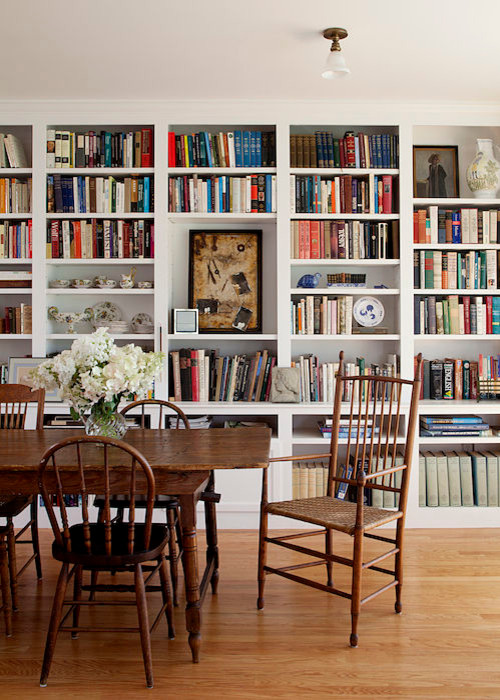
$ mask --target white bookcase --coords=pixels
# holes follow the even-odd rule
[[[154,334],[144,337],[135,334],[119,339],[168,352],[182,347],[217,348],[227,353],[249,352],[265,348],[276,353],[278,366],[288,366],[295,356],[311,351],[322,360],[336,361],[341,349],[350,361],[361,355],[368,361],[382,361],[389,352],[400,355],[402,377],[412,376],[414,355],[421,350],[427,359],[450,356],[475,358],[479,352],[494,352],[498,346],[495,337],[415,336],[413,325],[413,209],[430,204],[427,200],[413,199],[412,144],[457,144],[459,148],[460,188],[463,198],[446,201],[449,206],[476,205],[478,201],[470,197],[464,178],[465,169],[475,153],[476,137],[490,137],[500,143],[500,107],[427,108],[420,106],[343,105],[339,103],[197,103],[43,103],[3,103],[0,131],[16,133],[23,141],[33,167],[4,170],[1,175],[33,175],[32,213],[33,239],[33,260],[0,260],[0,270],[10,265],[33,270],[33,290],[0,290],[0,315],[4,306],[19,300],[33,304],[33,333],[28,336],[0,335],[0,360],[31,354],[37,357],[69,347],[72,337],[46,317],[49,305],[76,311],[108,298],[119,306],[127,319],[142,310],[154,316]],[[290,169],[289,136],[328,129],[342,135],[346,129],[388,131],[399,136],[400,169],[374,170],[375,174],[390,173],[399,181],[399,208],[395,215],[351,215],[357,219],[400,219],[400,260],[302,260],[290,258],[290,220],[332,218],[337,215],[295,214],[290,209],[290,174],[338,175],[341,169]],[[53,219],[73,218],[65,214],[46,214],[46,175],[127,175],[144,171],[154,179],[154,212],[149,215],[155,226],[154,260],[45,260],[46,226]],[[187,174],[244,174],[245,168],[168,168],[168,131],[232,130],[244,127],[276,131],[276,168],[248,169],[277,175],[277,214],[234,214],[168,213],[168,177]],[[214,230],[262,229],[263,249],[263,334],[174,336],[170,324],[170,311],[176,307],[187,307],[188,251],[189,229]],[[388,335],[292,336],[290,325],[290,303],[298,278],[304,273],[333,271],[366,272],[369,288],[362,291],[381,297],[390,320]],[[154,130],[154,168],[46,169],[46,127],[84,131],[88,129],[131,130],[142,125]],[[331,413],[331,406],[320,403],[286,404],[256,403],[181,403],[183,410],[192,416],[210,413],[220,425],[224,418],[251,418],[268,421],[273,427],[273,453],[277,455],[298,454],[329,446],[316,429],[316,421]],[[498,524],[498,508],[418,508],[418,448],[436,444],[417,438],[409,499],[408,522],[409,527],[484,527]],[[220,527],[256,527],[261,474],[237,470],[217,475],[217,488],[224,494],[218,512]],[[48,281],[55,278],[92,277],[102,273],[114,277],[136,265],[138,279],[154,279],[154,290],[49,290]],[[421,402],[421,414],[455,413],[487,415],[494,424],[499,405],[490,402]],[[271,468],[271,499],[291,498],[291,465],[283,462]],[[156,389],[158,398],[169,397],[167,364]],[[102,218],[148,218],[145,214],[96,215]],[[437,449],[462,449],[461,443],[438,443]],[[46,404],[48,413],[64,412],[62,405]],[[367,174],[367,170],[348,169],[351,175]],[[487,206],[500,208],[500,200],[492,200]],[[382,282],[386,289],[372,288]],[[75,218],[96,218],[78,214]]]

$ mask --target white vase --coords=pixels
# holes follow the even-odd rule
[[[493,143],[491,139],[477,139],[477,153],[467,170],[466,174],[466,178],[468,186],[475,198],[496,198],[500,182],[499,174],[500,168],[500,163],[495,157],[493,150]]]

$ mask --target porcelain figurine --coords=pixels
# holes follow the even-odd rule
[[[297,287],[306,288],[314,288],[318,286],[321,277],[321,273],[315,273],[314,275],[310,274],[305,274],[299,279],[297,283]]]
[[[132,267],[129,274],[121,274],[120,285],[121,288],[126,289],[130,289],[134,287],[135,281],[136,268]]]

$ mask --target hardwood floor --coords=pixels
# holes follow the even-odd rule
[[[71,640],[69,633],[60,633],[47,689],[38,688],[43,648],[58,567],[50,556],[50,532],[41,531],[44,580],[37,585],[34,567],[19,580],[20,611],[14,615],[14,637],[7,639],[0,633],[0,699],[62,698],[138,698],[155,696],[196,700],[234,698],[239,700],[333,698],[500,698],[500,553],[497,530],[408,530],[402,616],[393,614],[394,590],[387,592],[364,607],[360,619],[360,648],[349,648],[349,602],[271,575],[267,580],[265,609],[256,612],[256,574],[257,532],[220,531],[220,543],[222,564],[218,596],[208,593],[203,610],[201,663],[192,665],[184,625],[183,603],[175,610],[177,638],[169,642],[163,621],[152,637],[155,684],[153,691],[146,689],[138,634],[82,634],[79,640]],[[135,623],[135,609],[111,608],[103,614],[102,622]],[[348,570],[334,565],[335,585],[346,585]],[[368,573],[364,590],[377,588],[382,574]],[[336,553],[346,553],[349,539],[336,537]],[[273,561],[289,562],[294,553],[278,552]],[[309,569],[310,575],[324,580],[324,567]],[[150,596],[150,612],[160,607],[159,597]],[[200,563],[204,553],[200,546]]]

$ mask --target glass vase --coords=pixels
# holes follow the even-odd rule
[[[98,409],[93,409],[85,421],[85,431],[87,435],[92,436],[107,437],[119,439],[123,438],[127,430],[126,420],[124,416],[117,412],[104,412]]]

